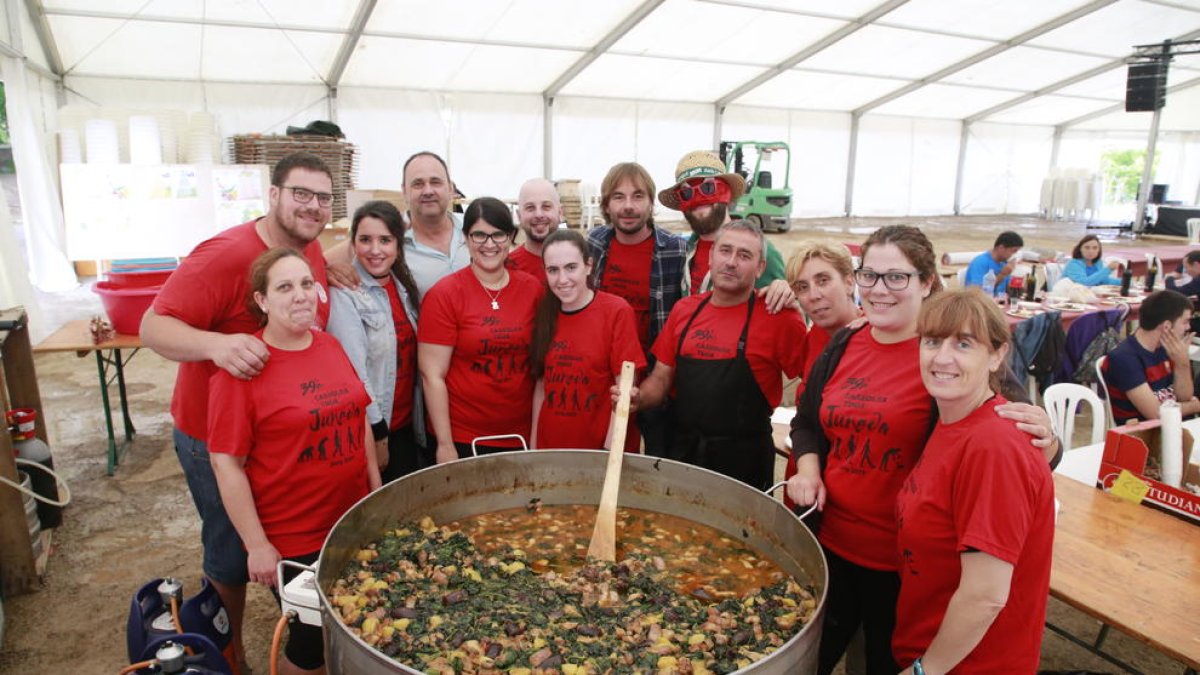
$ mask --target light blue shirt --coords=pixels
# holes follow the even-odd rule
[[[995,275],[997,288],[1002,288],[1001,283],[1004,278],[1000,277],[1000,272],[1007,263],[994,260],[990,250],[982,253],[975,257],[968,266],[964,282],[965,286],[982,287],[984,278],[989,270]]]
[[[462,220],[459,214],[449,213],[453,226],[448,254],[436,249],[417,242],[411,225],[406,228],[404,236],[404,248],[405,260],[415,280],[419,294],[423,298],[434,284],[444,277],[467,266],[470,261],[465,236],[462,232]]]
[[[363,268],[357,257],[352,264],[359,278],[360,284],[356,289],[333,288],[331,293],[330,314],[327,331],[339,341],[372,399],[366,410],[369,423],[388,422],[393,407],[398,365],[395,326],[386,289]],[[414,389],[413,424],[414,433],[419,443],[424,443],[424,415],[419,376],[416,376]],[[417,309],[404,288],[393,276],[388,282],[394,284],[405,307],[408,319],[415,333],[417,326]]]
[[[1073,258],[1067,262],[1062,275],[1076,283],[1087,286],[1108,285],[1121,285],[1121,279],[1111,275],[1108,268],[1099,261],[1089,265],[1083,259]]]

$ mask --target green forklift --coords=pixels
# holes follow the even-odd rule
[[[746,192],[730,206],[730,216],[735,219],[745,219],[755,224],[764,232],[787,232],[790,228],[790,217],[792,209],[792,191],[789,185],[790,165],[790,148],[785,142],[733,141],[721,141],[718,154],[730,172],[742,175],[746,181]],[[775,176],[783,175],[782,187],[774,187]]]

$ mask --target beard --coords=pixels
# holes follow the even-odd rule
[[[717,231],[724,223],[728,214],[728,204],[719,203],[713,205],[706,217],[699,217],[695,211],[687,211],[683,212],[685,219],[696,234],[700,236],[708,235]]]

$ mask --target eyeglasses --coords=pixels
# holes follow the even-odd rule
[[[703,178],[699,177],[695,177],[686,180],[680,185],[676,187],[676,193],[679,199],[683,201],[690,201],[697,194],[705,196],[713,196],[717,191],[716,178],[712,177]]]
[[[498,245],[506,243],[511,234],[501,231],[497,231],[489,233],[478,230],[468,233],[468,237],[475,245],[482,245],[489,240],[493,243]]]
[[[294,199],[301,204],[305,204],[310,203],[315,195],[319,205],[323,207],[327,207],[331,205],[334,197],[333,193],[317,192],[302,187],[282,186],[286,189],[290,190]]]
[[[855,281],[862,288],[873,288],[881,278],[886,288],[895,291],[903,290],[909,286],[912,277],[919,276],[918,272],[909,272],[889,271],[882,274],[871,270],[859,269],[854,272]]]

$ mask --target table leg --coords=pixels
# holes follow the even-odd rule
[[[101,350],[97,349],[95,352],[98,370],[99,381],[107,436],[107,475],[113,476],[117,462],[117,450],[111,414],[111,408],[109,399],[106,360]]]
[[[1125,662],[1109,654],[1101,648],[1108,635],[1110,628],[1107,624],[1101,624],[1101,628],[1094,642],[1090,643],[1076,636],[1065,629],[1046,620],[1045,624],[1046,628],[1056,633],[1069,641],[1112,664],[1117,666],[1134,675],[1144,675],[1143,671],[1139,670]]]
[[[129,414],[124,373],[124,364],[120,349],[115,349],[114,351],[119,400],[121,408],[123,419],[125,439],[126,443],[130,442],[135,433],[135,430]],[[129,355],[128,359],[131,360],[137,351],[136,349]]]

